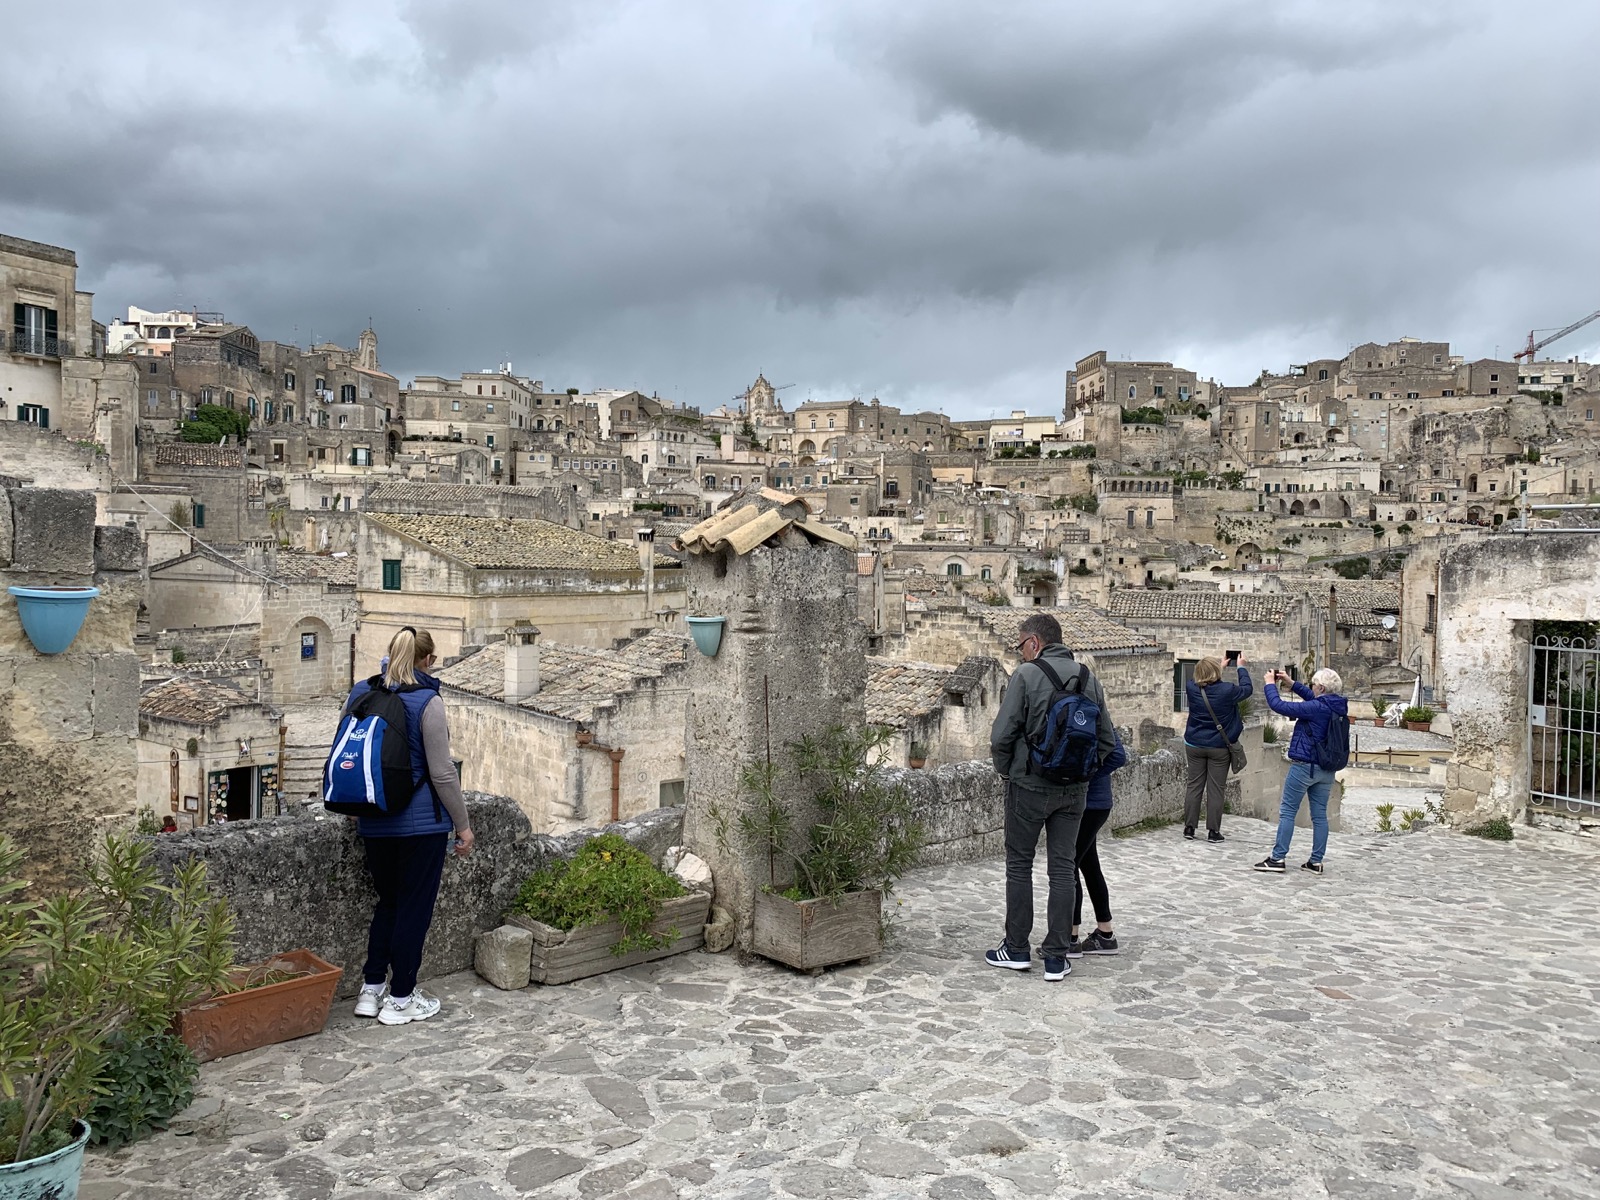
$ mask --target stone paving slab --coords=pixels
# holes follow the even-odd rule
[[[984,967],[977,954],[999,937],[1003,867],[995,860],[918,872],[902,886],[896,947],[877,961],[810,977],[765,963],[696,953],[557,988],[500,993],[465,973],[436,982],[445,1010],[430,1023],[388,1029],[338,1012],[323,1035],[207,1065],[196,1104],[173,1130],[116,1153],[91,1153],[81,1200],[199,1197],[377,1200],[390,1197],[717,1198],[1139,1196],[1591,1198],[1600,1193],[1600,859],[1566,851],[1557,835],[1507,847],[1437,829],[1398,837],[1334,835],[1325,876],[1253,874],[1270,834],[1266,823],[1231,819],[1227,844],[1184,843],[1173,829],[1104,844],[1124,954],[1079,960],[1064,983]]]

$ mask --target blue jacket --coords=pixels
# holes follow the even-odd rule
[[[1242,736],[1243,724],[1238,708],[1239,702],[1252,694],[1252,684],[1247,668],[1238,667],[1238,685],[1220,680],[1206,687],[1203,697],[1201,687],[1191,679],[1185,682],[1185,692],[1188,708],[1188,719],[1184,735],[1185,744],[1197,747],[1221,748]],[[1207,697],[1227,735],[1226,742],[1220,735],[1205,702]]]
[[[1118,735],[1114,733],[1115,739],[1115,748],[1102,762],[1097,772],[1089,782],[1085,808],[1089,810],[1099,809],[1108,810],[1113,806],[1112,788],[1110,776],[1114,771],[1127,763],[1127,755]]]
[[[1300,704],[1281,699],[1276,684],[1265,684],[1264,694],[1269,707],[1275,712],[1296,719],[1288,755],[1291,760],[1315,765],[1317,761],[1317,746],[1326,740],[1330,722],[1334,719],[1347,720],[1347,702],[1344,696],[1327,694],[1317,697],[1311,688],[1296,682],[1291,685],[1294,693],[1302,699]]]
[[[422,779],[409,804],[395,815],[358,818],[358,831],[362,837],[402,837],[432,835],[449,832],[454,828],[449,816],[438,800],[429,778],[421,728],[422,714],[428,703],[439,695],[440,683],[436,678],[417,671],[418,686],[397,693],[407,709],[407,733],[413,777]],[[369,680],[363,680],[355,685],[346,701],[345,712],[372,688]]]

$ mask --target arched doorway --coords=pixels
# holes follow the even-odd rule
[[[1307,507],[1307,512],[1311,514],[1319,514],[1322,512],[1320,501],[1316,499],[1312,499]]]
[[[1235,565],[1241,568],[1253,565],[1259,564],[1261,557],[1260,548],[1256,543],[1247,542],[1240,545],[1235,552]]]
[[[1305,509],[1304,503],[1300,500],[1296,499],[1290,506],[1289,515],[1294,516],[1300,516],[1304,515]]]

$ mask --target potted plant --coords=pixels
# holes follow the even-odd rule
[[[1427,732],[1436,714],[1432,708],[1425,706],[1409,706],[1402,712],[1402,722],[1408,730]]]
[[[537,983],[558,984],[691,950],[702,945],[711,896],[703,892],[688,892],[676,878],[660,869],[649,856],[615,833],[590,838],[572,859],[553,861],[526,879],[505,916],[506,922],[531,930],[534,940],[530,978]]]
[[[181,1078],[156,1096],[120,1053],[162,1035],[177,1008],[219,985],[231,962],[232,919],[224,903],[208,894],[204,864],[195,861],[177,869],[170,884],[162,884],[148,858],[150,844],[138,838],[111,836],[83,891],[32,902],[20,898],[26,883],[15,876],[24,856],[10,839],[0,834],[0,1163],[0,1197],[74,1197],[93,1112],[138,1109],[134,1131],[164,1120],[185,1103],[196,1066],[181,1058],[173,1066]],[[152,1099],[173,1105],[164,1112],[152,1110]]]
[[[1384,717],[1390,706],[1390,701],[1382,696],[1374,695],[1371,701],[1375,713],[1374,726],[1383,727],[1386,723]]]
[[[717,655],[723,635],[726,618],[722,616],[686,616],[685,619],[696,647],[702,655],[713,658]]]
[[[277,955],[263,962],[232,968],[224,980],[205,997],[179,1010],[173,1028],[200,1063],[320,1032],[324,1028],[343,971],[306,949],[297,949]]]
[[[882,897],[915,861],[923,842],[923,828],[913,817],[910,793],[879,769],[891,731],[877,726],[864,728],[835,727],[820,735],[809,735],[788,746],[788,768],[812,810],[810,823],[801,828],[780,792],[780,768],[770,763],[753,764],[741,773],[741,787],[753,802],[738,818],[737,831],[747,848],[767,858],[768,882],[754,897],[752,947],[758,954],[807,971],[870,957],[883,949]],[[732,835],[731,822],[713,812],[717,840],[725,847]]]
[[[912,742],[909,748],[908,761],[911,769],[922,769],[926,764],[928,753],[926,745],[921,742]]]
[[[97,587],[40,586],[36,587],[9,586],[7,590],[16,600],[20,622],[31,643],[40,654],[53,655],[65,652],[75,639],[85,619],[91,600],[101,595]]]

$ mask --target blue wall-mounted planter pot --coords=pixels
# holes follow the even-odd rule
[[[10,586],[7,591],[16,599],[21,624],[38,653],[49,655],[62,653],[71,646],[82,626],[91,600],[101,593],[96,587],[26,587]]]
[[[686,620],[697,649],[706,657],[716,657],[722,638],[726,618],[721,616],[686,616]]]

